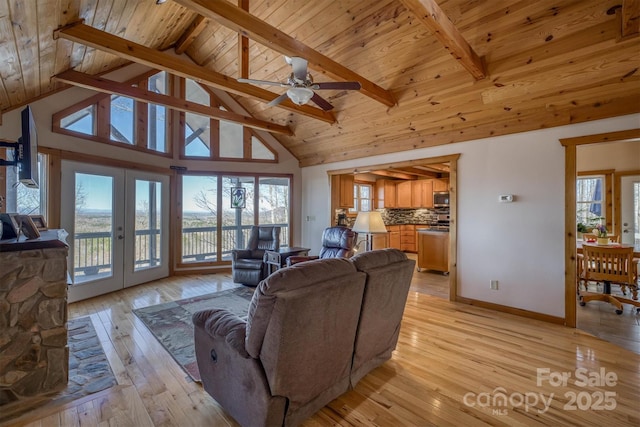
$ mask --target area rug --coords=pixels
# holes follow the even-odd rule
[[[61,393],[61,397],[70,397],[74,399],[108,389],[116,384],[116,380],[105,353],[89,316],[70,320],[68,322],[69,371],[69,381],[66,389]]]
[[[69,361],[68,382],[65,389],[53,395],[37,397],[33,398],[33,405],[40,405],[49,404],[55,406],[79,399],[115,386],[117,382],[96,332],[90,317],[70,319],[67,324],[68,334]],[[18,417],[33,409],[30,406],[16,402],[3,407],[0,413],[0,424]]]
[[[197,311],[210,308],[223,308],[241,317],[246,317],[248,307],[255,289],[244,286],[235,288],[214,293],[148,307],[133,310],[134,314],[141,320],[169,353],[194,381],[200,382],[201,380],[196,361],[194,343],[194,330],[191,316]]]

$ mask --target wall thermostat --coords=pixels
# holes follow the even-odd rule
[[[514,196],[511,194],[507,194],[503,195],[499,195],[499,201],[502,202],[513,202],[514,200]]]

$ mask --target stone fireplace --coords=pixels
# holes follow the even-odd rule
[[[31,241],[0,240],[0,406],[65,389],[68,381],[67,312],[67,246],[60,238],[57,230],[43,232],[42,238]]]

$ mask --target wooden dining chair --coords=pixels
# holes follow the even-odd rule
[[[591,281],[604,282],[603,293],[585,292],[579,292],[579,305],[584,307],[587,302],[596,300],[607,302],[615,306],[617,314],[622,314],[623,310],[622,303],[634,305],[640,314],[640,303],[638,299],[638,285],[636,281],[637,262],[633,257],[633,247],[618,247],[583,244],[583,258],[580,279],[586,283]],[[611,295],[611,284],[616,284],[627,287],[632,291],[632,299]]]

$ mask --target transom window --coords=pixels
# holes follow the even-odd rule
[[[185,112],[177,114],[165,106],[137,101],[131,98],[115,94],[97,94],[53,115],[52,131],[95,141],[116,144],[127,147],[133,147],[157,154],[170,154],[171,144],[171,135],[176,135],[181,148],[179,153],[183,158],[215,160],[255,160],[269,162],[277,162],[277,152],[266,143],[263,137],[252,129],[237,123],[212,118],[207,115]],[[163,71],[153,74],[147,73],[129,82],[159,95],[170,96],[196,104],[227,111],[227,109],[209,88],[193,80],[174,76]],[[177,133],[169,131],[172,127],[181,131]]]

